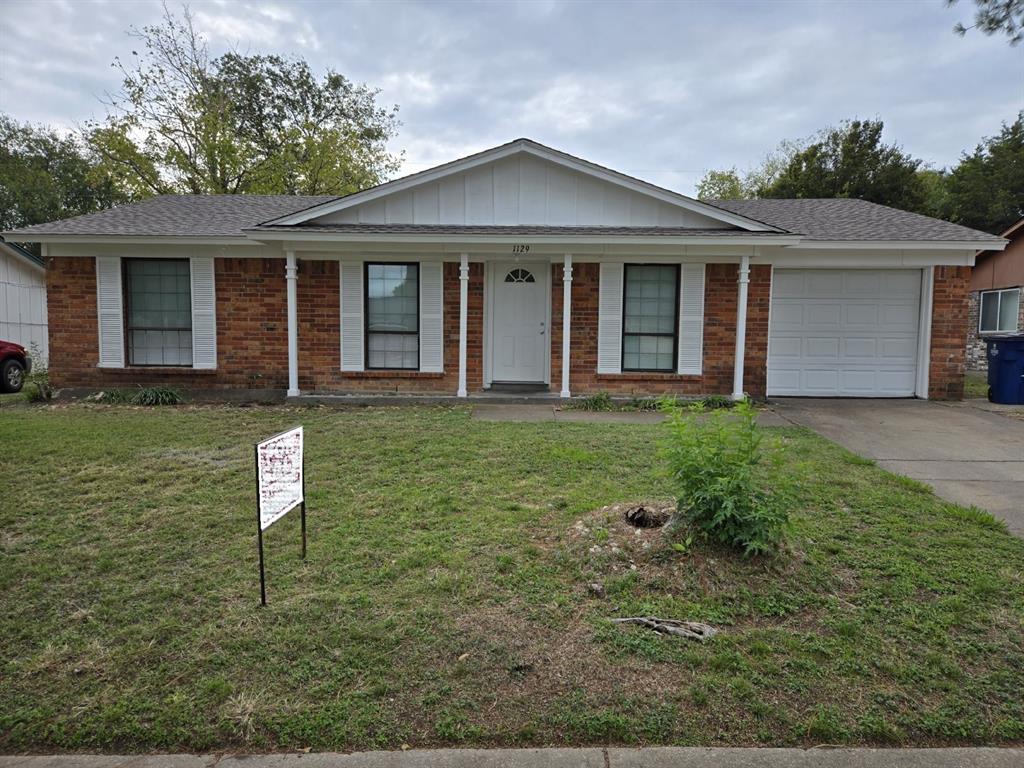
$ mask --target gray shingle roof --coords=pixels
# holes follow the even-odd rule
[[[854,241],[968,241],[972,242],[1001,241],[997,236],[937,219],[858,199],[757,199],[753,200],[711,200],[706,202],[734,213],[794,232],[801,233],[811,240]]]
[[[338,198],[331,196],[211,195],[169,195],[65,220],[32,226],[6,233],[9,240],[33,242],[35,236],[128,237],[239,237],[259,231],[261,224]],[[935,219],[856,199],[716,200],[707,202],[722,209],[813,240],[872,241],[968,241],[980,245],[1001,242],[999,237]],[[389,225],[364,224],[327,226],[295,225],[297,230],[378,234],[460,234],[647,235],[656,236],[692,234],[727,237],[777,234],[745,232],[733,229],[695,230],[673,227],[577,227]],[[276,225],[265,230],[280,231],[288,229]]]
[[[240,195],[165,195],[95,213],[28,227],[7,233],[8,239],[30,241],[34,235],[173,237],[241,237],[243,230],[265,221],[283,216],[332,200],[338,196]]]
[[[266,225],[253,228],[247,231],[258,239],[260,232],[309,232],[329,234],[361,234],[404,235],[408,234],[439,235],[535,235],[589,236],[594,235],[623,236],[639,235],[651,236],[765,237],[790,237],[784,233],[772,231],[751,231],[721,228],[716,229],[658,226],[605,226],[469,225],[383,224],[368,224],[331,224],[327,225],[305,224],[291,226],[277,225]]]

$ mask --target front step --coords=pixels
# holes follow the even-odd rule
[[[550,392],[549,386],[542,382],[493,382],[488,391],[497,394],[516,394],[520,395],[535,394],[546,394]]]

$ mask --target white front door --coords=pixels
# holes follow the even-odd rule
[[[550,342],[548,334],[548,303],[550,266],[546,264],[495,263],[491,265],[492,284],[491,289],[492,304],[490,344],[491,352],[490,381],[501,383],[545,383],[547,379],[547,366],[550,353]]]

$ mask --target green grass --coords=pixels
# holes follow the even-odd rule
[[[676,552],[657,530],[636,534],[602,506],[672,496],[657,455],[661,426],[552,423],[500,424],[472,421],[464,408],[318,409],[59,405],[0,409],[0,751],[97,750],[325,749],[572,744],[1004,744],[1024,742],[1024,544],[981,513],[956,508],[801,429],[771,430],[783,460],[764,472],[791,505],[794,529],[786,552],[773,561],[747,560],[696,541],[687,553]],[[309,560],[300,560],[297,514],[278,522],[266,535],[270,606],[258,608],[252,443],[298,422],[307,428]],[[608,622],[606,618],[641,613],[707,621],[723,632],[706,646]],[[587,590],[591,581],[604,584],[604,598]]]
[[[976,398],[988,399],[988,394],[987,373],[983,372],[969,371],[965,374],[964,387],[964,397],[969,399]]]

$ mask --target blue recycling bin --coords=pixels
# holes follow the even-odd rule
[[[989,397],[990,402],[1005,404],[1024,404],[1024,335],[989,336],[986,340],[987,346]]]

